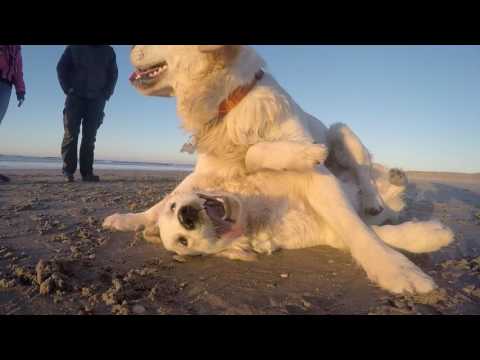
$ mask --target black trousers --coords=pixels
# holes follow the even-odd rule
[[[97,131],[103,122],[106,101],[103,99],[91,99],[83,98],[72,95],[68,95],[65,104],[64,113],[64,136],[61,148],[63,163],[63,173],[66,175],[73,175],[77,168],[77,151],[80,128],[82,125],[82,138],[80,150],[80,172],[82,176],[87,176],[93,174],[94,151]]]

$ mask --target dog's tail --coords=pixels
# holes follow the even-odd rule
[[[411,221],[398,225],[372,226],[372,228],[379,237],[387,244],[399,249],[402,249],[414,253],[423,253],[436,251],[450,244],[454,239],[454,234],[450,229],[438,221],[433,220],[424,222],[415,222]]]

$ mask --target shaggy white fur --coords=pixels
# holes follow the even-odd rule
[[[381,166],[378,177],[369,153],[354,133],[345,124],[337,124],[329,128],[301,109],[268,72],[256,85],[226,116],[218,118],[219,105],[238,87],[251,83],[257,73],[264,65],[264,61],[249,46],[219,45],[202,46],[140,45],[133,48],[131,58],[136,70],[131,79],[138,90],[147,96],[175,96],[183,127],[195,137],[198,154],[198,161],[194,172],[184,180],[172,194],[189,194],[196,188],[207,189],[244,179],[249,173],[277,171],[295,172],[287,178],[292,182],[280,187],[277,196],[294,195],[308,198],[308,206],[336,236],[368,273],[370,277],[385,288],[396,292],[413,290],[424,291],[433,287],[433,282],[427,287],[424,282],[405,281],[416,276],[417,270],[406,258],[387,247],[374,230],[364,223],[377,224],[395,217],[404,205],[401,195],[405,186],[392,190],[389,175]],[[168,197],[148,211],[138,214],[116,214],[106,219],[104,226],[112,229],[126,231],[155,226],[168,201]],[[389,188],[391,201],[385,204],[376,186]],[[299,182],[304,186],[290,192],[290,187]]]
[[[453,239],[453,232],[437,221],[419,222],[407,222],[400,225],[372,226],[371,228],[382,241],[373,245],[359,239],[357,229],[352,229],[348,235],[341,234],[315,211],[316,203],[323,200],[316,197],[316,192],[311,190],[319,185],[315,183],[317,174],[310,172],[277,172],[265,170],[243,178],[231,179],[205,179],[205,186],[193,192],[172,194],[163,202],[155,225],[147,229],[145,239],[162,243],[168,250],[184,256],[213,255],[225,257],[229,259],[249,261],[256,259],[256,254],[270,254],[280,249],[296,249],[324,245],[344,250],[350,250],[354,258],[365,270],[369,278],[385,289],[394,293],[411,292],[426,293],[437,287],[434,281],[403,255],[395,251],[387,245],[414,253],[432,252],[450,244]],[[354,206],[359,204],[358,187],[352,183],[344,183],[345,191]],[[104,224],[105,228],[117,229],[124,219],[114,216],[107,219]],[[222,209],[216,214],[208,211],[207,198]],[[386,205],[397,200],[387,196],[393,192],[384,185]],[[191,216],[192,226],[185,226],[185,216]],[[190,215],[186,215],[186,209],[191,209]],[[398,187],[390,183],[391,188]]]
[[[248,151],[256,144],[281,141],[294,143],[323,144],[326,151],[318,160],[326,159],[329,151],[332,160],[351,171],[362,191],[362,207],[367,214],[378,214],[382,209],[383,205],[371,176],[371,163],[370,154],[351,130],[345,124],[337,124],[328,129],[323,123],[309,114],[305,113],[268,72],[240,103],[225,116],[220,119],[218,115],[219,106],[235,89],[250,84],[259,70],[265,67],[265,62],[251,47],[227,45],[198,46],[170,45],[140,45],[134,47],[131,54],[132,62],[137,70],[132,82],[142,94],[149,96],[176,96],[179,115],[184,128],[194,136],[199,156],[196,172],[220,171],[225,177],[243,175],[248,171],[245,161]],[[256,160],[262,159],[262,168],[277,170],[277,153],[257,151]],[[294,167],[290,167],[293,163],[284,164],[286,169],[296,170],[304,158],[298,157]],[[312,166],[308,160],[304,167]]]

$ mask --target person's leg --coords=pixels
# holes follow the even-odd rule
[[[105,101],[103,100],[91,99],[93,100],[88,100],[88,105],[82,127],[82,140],[80,150],[80,171],[83,178],[88,178],[93,176],[94,151],[97,131],[103,122],[104,115]]]
[[[72,96],[68,96],[66,100],[64,112],[64,134],[61,151],[63,162],[63,172],[65,176],[73,176],[77,168],[77,153],[78,139],[82,118],[84,115],[85,100]]]
[[[2,81],[0,81],[0,125],[7,111],[11,95],[12,88],[11,85],[6,82]],[[9,182],[10,180],[9,178],[5,176],[0,174],[0,183]]]
[[[7,111],[10,99],[12,90],[12,86],[6,82],[0,80],[0,125]]]

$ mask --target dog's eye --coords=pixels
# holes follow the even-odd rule
[[[181,245],[185,247],[188,247],[188,241],[185,237],[181,236],[177,239],[177,242]]]
[[[172,203],[170,208],[172,212],[175,211],[176,207],[176,203]]]

